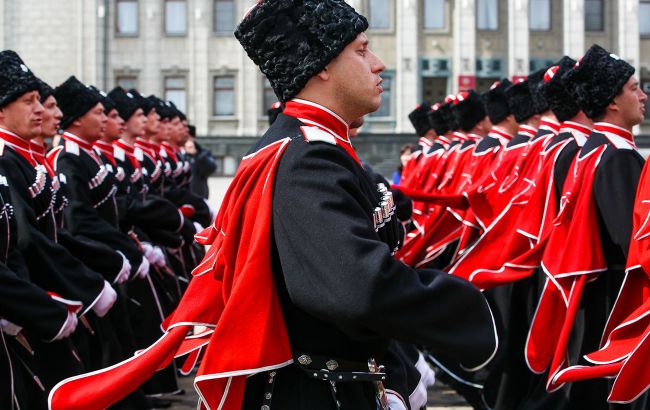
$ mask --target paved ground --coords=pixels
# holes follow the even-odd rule
[[[429,404],[426,410],[471,410],[471,407],[467,406],[464,400],[442,383],[437,382],[435,386],[429,390]],[[193,387],[192,381],[193,377],[185,377],[180,379],[181,387],[187,391],[185,395],[172,398],[175,403],[171,410],[196,410],[198,397]]]

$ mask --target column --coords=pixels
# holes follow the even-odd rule
[[[138,83],[140,90],[146,93],[152,93],[164,99],[164,86],[161,71],[162,66],[161,57],[161,44],[163,40],[164,9],[159,1],[155,0],[142,1],[139,10],[139,38],[137,42],[140,55],[145,57],[141,60],[142,67],[129,67],[132,69],[141,69],[138,75]],[[115,65],[121,68],[124,67],[124,63],[119,61],[115,61]]]
[[[190,54],[188,94],[188,113],[190,120],[197,128],[197,135],[207,135],[211,106],[209,93],[212,89],[209,72],[208,54],[209,56],[208,44],[211,33],[211,18],[210,0],[193,0],[188,3],[188,30]]]
[[[640,42],[638,8],[639,0],[619,0],[617,28],[618,28],[618,48],[617,52],[619,56],[635,67],[637,77],[639,76]]]
[[[565,0],[563,3],[563,53],[575,59],[583,55],[585,51],[585,32],[584,23],[585,19],[584,12],[584,0]]]
[[[8,19],[6,18],[5,11],[5,0],[0,0],[0,24],[2,28],[0,28],[0,50],[3,50],[7,48],[5,44],[5,32],[7,25],[7,23]]]
[[[237,115],[239,120],[237,136],[254,136],[258,135],[257,125],[261,102],[261,79],[259,69],[247,55],[242,47],[237,47],[239,54],[239,71],[237,80]],[[245,10],[254,4],[253,0],[245,0],[239,15],[243,15]]]
[[[453,58],[453,76],[454,80],[452,90],[455,94],[460,88],[475,88],[476,50],[476,25],[475,0],[458,0],[453,3],[454,7],[453,18],[453,42],[455,52]]]
[[[419,44],[419,37],[418,0],[401,0],[402,4],[395,8],[396,12],[396,66],[395,89],[396,93],[395,104],[396,127],[395,132],[399,133],[412,131],[412,127],[408,119],[408,114],[414,109],[418,102],[420,81],[418,58]]]
[[[508,77],[511,78],[526,76],[530,73],[529,60],[529,32],[528,9],[528,0],[508,0]]]

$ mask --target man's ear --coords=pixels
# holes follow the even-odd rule
[[[324,69],[317,74],[317,78],[318,77],[323,81],[328,81],[330,76],[326,66]]]
[[[620,111],[620,109],[616,101],[617,99],[617,97],[616,97],[608,104],[607,108],[612,111],[616,111],[616,112]]]

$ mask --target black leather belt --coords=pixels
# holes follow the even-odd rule
[[[294,352],[294,361],[309,377],[320,380],[335,382],[382,382],[386,380],[386,374],[382,368],[378,368],[373,371],[369,369],[368,363],[339,359],[297,352]]]

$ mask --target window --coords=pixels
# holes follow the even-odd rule
[[[643,37],[650,37],[650,0],[641,0],[639,6],[639,25],[640,35]]]
[[[390,19],[391,15],[390,8],[390,0],[369,0],[369,24],[370,28],[375,29],[390,29]]]
[[[604,5],[603,0],[585,0],[584,11],[585,9],[585,31],[604,31]]]
[[[375,112],[370,114],[370,117],[392,117],[392,90],[393,74],[385,72],[381,75],[383,79],[382,86],[384,90],[382,94],[382,102],[380,108]]]
[[[530,30],[535,31],[547,31],[551,29],[551,5],[550,0],[530,0],[529,11],[529,26]]]
[[[137,0],[116,0],[116,33],[123,35],[137,35],[138,31],[138,5]]]
[[[235,29],[235,4],[234,0],[214,0],[213,29],[215,33],[225,35],[232,35]]]
[[[498,8],[498,0],[477,0],[477,8],[476,12],[477,16],[477,25],[479,30],[498,30],[499,11]]]
[[[222,76],[218,76],[214,77],[214,97],[213,116],[232,116],[235,112],[235,103],[234,99],[235,93],[235,78],[231,75],[226,75]]]
[[[169,35],[182,35],[186,34],[187,28],[187,5],[185,0],[165,0],[165,33]]]
[[[123,76],[117,76],[115,81],[116,85],[124,89],[124,90],[137,89],[137,77],[133,76],[121,75]]]
[[[185,112],[186,110],[186,81],[185,77],[177,76],[171,76],[169,77],[165,77],[164,98],[169,101],[173,102],[180,111]]]
[[[446,15],[445,10],[445,0],[424,0],[424,23],[423,25],[425,29],[445,29],[445,19]]]
[[[265,116],[267,115],[267,112],[278,99],[268,79],[265,78],[263,81],[263,98],[262,115]]]

